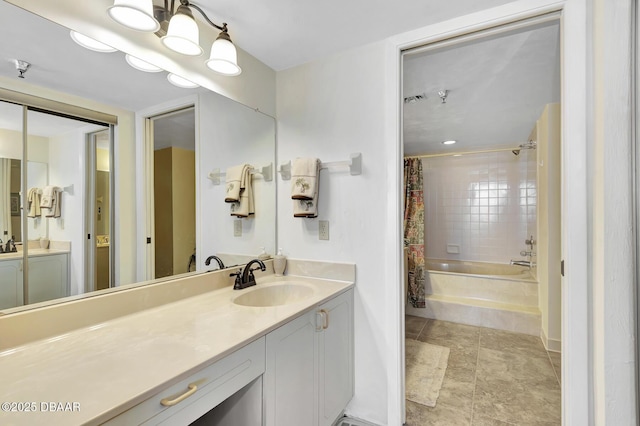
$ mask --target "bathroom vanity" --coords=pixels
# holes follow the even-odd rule
[[[36,303],[68,296],[69,290],[68,270],[69,266],[69,250],[44,249],[29,249],[29,303]],[[0,253],[0,309],[5,309],[23,305],[23,252]]]
[[[342,263],[324,278],[310,277],[309,271],[325,269],[327,264],[291,260],[289,276],[275,277],[269,261],[267,273],[256,274],[258,285],[234,292],[228,270],[200,274],[50,307],[77,316],[80,311],[92,310],[94,318],[78,329],[60,324],[32,341],[15,336],[11,347],[0,347],[1,400],[10,402],[35,403],[32,412],[0,411],[0,424],[181,424],[252,425],[331,425],[342,412],[353,395],[353,291],[356,266]],[[120,306],[150,305],[143,310],[126,314],[126,308],[112,315],[102,307],[100,298],[120,298]],[[9,328],[20,333],[20,314],[0,316],[0,335]],[[43,410],[42,402],[69,403],[68,410]],[[45,309],[31,311],[42,321],[47,314]]]

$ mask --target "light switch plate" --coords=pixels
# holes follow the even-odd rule
[[[322,240],[329,240],[329,221],[327,220],[320,220],[319,223],[319,239]]]
[[[242,221],[241,219],[237,219],[235,220],[234,221],[234,237],[238,237],[242,236]]]

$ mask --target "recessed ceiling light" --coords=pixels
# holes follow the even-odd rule
[[[106,53],[113,52],[117,51],[117,49],[111,47],[94,39],[84,35],[75,31],[70,31],[70,36],[76,43],[85,48],[98,52]]]
[[[126,54],[125,58],[128,64],[134,68],[146,72],[159,72],[163,70],[158,67],[140,59],[136,57]]]
[[[451,145],[456,143],[458,141],[454,140],[445,140],[447,141],[443,141],[442,144],[447,145]]]
[[[185,88],[195,88],[199,87],[199,85],[188,80],[180,76],[176,75],[172,73],[167,74],[167,78],[169,82],[178,87]]]

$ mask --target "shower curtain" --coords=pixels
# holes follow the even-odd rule
[[[404,186],[405,192],[404,215],[404,245],[409,248],[409,279],[408,298],[414,308],[425,308],[424,235],[424,205],[422,159],[417,158],[405,158],[404,163]]]
[[[11,221],[10,191],[11,177],[11,159],[4,158],[0,158],[0,238],[4,238],[8,239],[12,236]]]

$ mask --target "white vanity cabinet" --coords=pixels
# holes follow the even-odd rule
[[[353,355],[353,290],[348,290],[300,317],[267,334],[266,370],[264,377],[265,412],[265,426],[331,425],[342,412],[353,395],[354,388]]]
[[[23,304],[23,276],[22,267],[23,263],[21,259],[14,259],[12,260],[0,260],[0,309],[12,308]]]
[[[210,411],[233,395],[247,396],[241,403],[237,398],[231,405],[242,404],[243,417],[234,413],[235,418],[252,419],[254,424],[247,424],[242,426],[261,426],[260,418],[262,402],[259,386],[252,382],[263,374],[265,367],[265,338],[260,338],[162,391],[105,423],[110,426],[119,425],[188,425],[203,416],[214,418],[229,417],[228,411],[220,417]],[[213,424],[228,424],[218,419]],[[242,389],[246,390],[238,393]]]
[[[28,262],[29,268],[28,274],[29,279],[28,298],[29,303],[36,303],[68,296],[69,295],[68,264],[68,253],[59,253],[57,254],[49,254],[41,256],[29,256]]]

